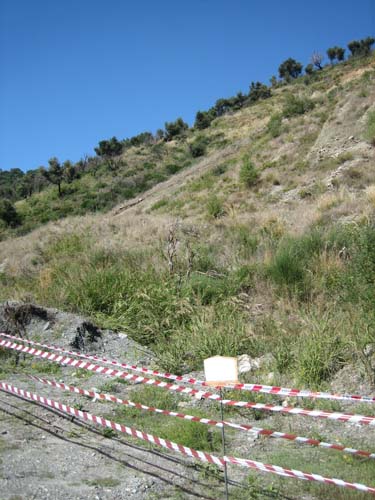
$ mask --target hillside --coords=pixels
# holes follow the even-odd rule
[[[352,59],[271,89],[273,95],[214,119],[210,126],[201,130],[191,129],[180,139],[130,147],[116,159],[115,172],[103,164],[63,187],[64,195],[60,198],[55,185],[15,203],[23,222],[20,228],[3,229],[3,239],[0,243],[0,299],[34,303],[85,315],[101,327],[122,332],[153,351],[157,368],[180,374],[202,370],[203,359],[216,354],[269,359],[242,377],[248,381],[348,393],[374,394],[375,387],[375,57]],[[374,466],[369,461],[334,459],[327,465],[318,453],[298,452],[296,448],[276,448],[258,443],[251,451],[257,459],[317,472],[373,484]],[[361,494],[324,488],[281,481],[270,484],[281,495],[307,499],[326,498],[333,492],[338,499],[361,498]],[[336,428],[316,425],[312,432],[341,439]],[[347,406],[323,401],[313,407],[345,411]],[[366,446],[366,436],[360,432],[356,438],[345,436],[347,443]],[[271,417],[248,412],[246,419],[264,419],[266,427]],[[288,430],[288,424],[274,416],[272,422]],[[269,402],[264,395],[251,395],[254,401]],[[372,406],[360,410],[374,416]],[[197,144],[202,147],[198,156],[192,152]],[[374,446],[374,437],[368,437],[367,446]],[[243,446],[233,439],[231,447]]]
[[[371,74],[360,79],[361,74],[374,67],[369,57],[352,59],[296,79],[289,84],[281,80],[269,88],[259,83],[253,84],[247,96],[241,94],[229,99],[219,99],[213,108],[201,115],[211,115],[208,122],[196,121],[196,127],[188,129],[178,129],[178,121],[169,123],[174,135],[161,131],[162,139],[145,132],[123,142],[100,141],[97,157],[86,157],[75,164],[65,161],[59,173],[62,185],[59,189],[55,186],[56,174],[49,175],[49,171],[42,167],[24,174],[16,168],[9,172],[0,172],[0,195],[15,203],[18,218],[8,227],[0,220],[0,238],[25,233],[51,220],[58,220],[67,216],[107,211],[123,201],[138,196],[179,173],[190,172],[192,166],[200,169],[201,159],[206,164],[217,162],[220,155],[231,163],[223,167],[232,175],[236,173],[235,163],[240,163],[244,154],[249,155],[259,171],[263,171],[261,195],[276,195],[293,189],[289,168],[293,168],[293,181],[303,188],[312,169],[319,163],[319,171],[332,171],[336,165],[322,161],[338,155],[340,150],[360,151],[362,146],[344,144],[354,134],[348,130],[354,119],[359,136],[356,140],[365,140],[364,132],[365,124],[353,116],[352,108],[359,104],[362,117],[366,122],[366,107],[371,106]],[[317,141],[318,133],[328,131],[333,135],[334,143],[329,138]],[[324,150],[324,141],[331,143],[330,149]],[[340,114],[339,109],[343,101],[347,106]],[[225,196],[234,187],[226,186]],[[241,185],[236,185],[234,190],[242,192]]]

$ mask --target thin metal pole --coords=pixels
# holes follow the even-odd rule
[[[224,469],[225,491],[225,499],[227,500],[229,499],[228,484],[227,464],[225,461],[224,465]],[[225,427],[223,423],[221,429],[222,436],[222,440],[223,458],[226,454],[225,441]],[[220,405],[221,419],[222,423],[224,420],[224,411],[222,402],[220,400]],[[223,390],[224,389],[220,388],[220,398],[222,401],[223,397]]]

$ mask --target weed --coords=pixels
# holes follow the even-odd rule
[[[163,198],[159,200],[152,205],[150,210],[152,211],[157,210],[168,205],[168,200],[165,198]]]
[[[103,429],[102,433],[104,437],[110,439],[116,435],[115,431],[112,429],[107,428]]]
[[[120,481],[114,478],[110,477],[108,478],[99,478],[91,480],[86,480],[84,481],[87,485],[95,487],[108,488],[112,488],[120,485],[121,483]]]
[[[259,179],[259,173],[258,171],[247,155],[243,159],[242,165],[240,169],[239,178],[240,182],[245,185],[245,187],[249,188],[256,185]]]
[[[55,363],[51,362],[37,361],[38,362],[33,362],[31,365],[32,370],[39,373],[48,374],[57,374],[61,373],[61,366]]]
[[[366,138],[374,147],[375,145],[375,111],[372,111],[368,113],[368,115],[365,133]]]
[[[272,115],[269,121],[267,126],[267,130],[271,136],[271,137],[275,138],[279,136],[280,136],[282,129],[282,115],[280,114],[275,114],[273,115]]]
[[[217,218],[221,217],[225,215],[225,211],[224,206],[222,200],[215,195],[211,195],[207,202],[207,212],[210,217]]]
[[[296,371],[299,382],[306,385],[311,388],[319,388],[323,382],[327,381],[332,375],[342,367],[345,361],[345,347],[340,338],[336,329],[337,327],[324,316],[319,318],[314,318],[314,322],[310,324],[311,328],[309,334],[305,334],[300,337],[297,349],[296,366]]]
[[[286,97],[284,106],[283,111],[283,116],[289,118],[297,115],[301,115],[311,110],[315,107],[315,103],[311,100],[307,98],[299,98],[292,94],[288,94]]]

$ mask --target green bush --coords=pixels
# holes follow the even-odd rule
[[[250,227],[246,225],[241,224],[233,227],[230,231],[230,237],[234,240],[237,245],[240,256],[246,259],[250,258],[254,254],[258,247],[259,241],[258,237],[252,233]]]
[[[167,343],[162,343],[156,347],[161,364],[165,370],[180,373],[202,369],[204,359],[214,355],[235,356],[242,354],[252,354],[254,350],[254,338],[248,333],[246,317],[235,307],[221,302],[209,308],[200,308],[196,311],[192,320],[185,330],[176,332]]]
[[[296,78],[301,74],[303,66],[293,58],[289,58],[279,65],[279,74],[280,78],[284,78],[286,81],[290,81],[291,79]]]
[[[216,114],[212,108],[211,110],[207,111],[199,111],[196,113],[195,124],[194,122],[194,127],[200,130],[207,128],[210,126],[212,121],[216,118]]]
[[[231,295],[232,289],[230,281],[225,277],[215,277],[207,275],[197,274],[193,274],[185,286],[185,291],[189,293],[189,296],[195,297],[203,305],[207,305],[220,302],[225,296]]]
[[[366,138],[374,147],[375,145],[375,111],[371,111],[368,115],[366,127],[366,131],[365,136],[366,134]]]
[[[243,184],[248,188],[252,187],[252,186],[256,185],[259,179],[259,173],[258,171],[248,156],[245,156],[242,165],[240,169],[239,178],[241,183]]]
[[[201,138],[197,138],[195,141],[190,144],[190,150],[191,154],[194,158],[202,156],[206,153],[206,142],[205,140]]]
[[[181,136],[185,134],[189,127],[187,123],[182,120],[183,119],[179,117],[173,122],[166,122],[165,125],[165,136],[167,141],[169,141],[173,139]]]
[[[308,269],[313,267],[314,257],[319,255],[324,247],[324,239],[319,231],[313,231],[301,237],[293,238],[289,237],[281,240],[271,262],[268,266],[267,271],[268,276],[279,286],[285,286],[291,293],[295,293],[304,298],[310,289],[312,274]]]
[[[151,211],[153,211],[166,206],[168,205],[168,200],[164,198],[163,198],[155,202],[151,207]]]
[[[294,247],[289,243],[284,243],[281,249],[279,248],[271,264],[268,269],[268,274],[275,283],[279,285],[284,285],[290,288],[298,288],[304,286],[305,278],[306,277],[304,263],[302,259],[298,259]]]
[[[222,200],[215,195],[213,195],[208,199],[207,206],[207,211],[209,216],[214,218],[218,218],[224,215],[225,211]]]
[[[301,115],[311,110],[315,107],[315,103],[311,100],[307,98],[301,98],[297,97],[292,94],[288,94],[286,97],[283,109],[283,116],[289,118],[297,115]]]
[[[170,175],[172,175],[178,172],[181,168],[179,165],[175,164],[167,164],[165,168],[167,173]]]
[[[306,384],[309,388],[317,389],[342,367],[347,356],[347,352],[346,347],[341,338],[339,330],[341,325],[340,318],[329,313],[323,313],[319,311],[318,315],[310,314],[305,321],[305,330],[298,339],[296,351],[295,366],[296,374],[298,379],[301,384]]]
[[[267,127],[267,131],[270,133],[271,137],[275,138],[279,136],[281,134],[282,118],[281,114],[277,113],[277,114],[272,115],[268,123]]]
[[[10,201],[6,199],[2,199],[0,202],[0,220],[8,227],[15,227],[19,225],[21,221],[20,217],[16,210],[14,206]]]

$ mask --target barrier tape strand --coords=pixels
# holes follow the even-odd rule
[[[229,456],[219,457],[206,452],[196,450],[173,442],[106,419],[81,410],[78,410],[67,405],[18,388],[4,382],[0,382],[0,390],[4,391],[58,410],[63,413],[71,415],[85,421],[88,421],[107,428],[127,434],[131,436],[171,450],[193,458],[220,466],[228,463],[275,474],[286,477],[318,482],[360,491],[375,495],[375,487],[371,487],[358,483],[353,483],[338,479],[325,477],[319,474],[307,473],[297,470],[284,468],[279,466],[266,464],[256,461]]]
[[[92,390],[88,390],[43,378],[32,375],[28,375],[29,378],[46,385],[63,390],[93,398],[94,401],[99,400],[104,400],[127,406],[160,414],[200,423],[221,428],[224,425],[231,428],[247,432],[252,432],[269,437],[286,439],[292,441],[313,446],[321,447],[325,449],[333,449],[344,453],[357,455],[368,458],[375,459],[375,453],[346,447],[342,445],[323,442],[318,440],[272,430],[243,424],[239,424],[227,421],[218,421],[217,420],[194,416],[178,412],[151,407],[143,404],[121,399],[111,394],[99,393]]]
[[[230,406],[255,409],[283,413],[335,420],[345,422],[369,425],[375,425],[375,417],[346,413],[334,412],[330,412],[322,410],[309,410],[301,408],[250,402],[222,399],[219,395],[169,383],[156,380],[101,366],[83,361],[21,345],[5,340],[1,340],[0,346],[14,350],[18,352],[27,353],[37,357],[64,365],[79,368],[114,377],[155,386],[179,393],[183,394],[211,400]]]
[[[180,376],[174,374],[161,372],[147,368],[107,359],[107,358],[64,349],[58,346],[36,342],[0,332],[0,336],[22,342],[75,356],[134,371],[150,375],[193,385],[208,386],[205,381],[189,377]],[[301,397],[317,399],[346,400],[344,401],[360,402],[375,403],[375,396],[352,395],[340,394],[332,394],[324,392],[265,385],[259,384],[242,383],[238,384],[226,385],[225,389],[246,390],[252,392],[258,392],[288,397]]]

